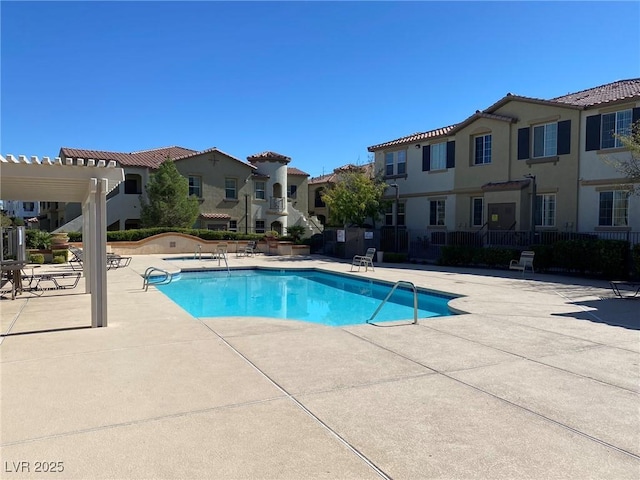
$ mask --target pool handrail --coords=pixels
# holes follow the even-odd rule
[[[171,283],[173,276],[168,271],[161,269],[157,267],[148,267],[145,271],[143,278],[143,285],[144,291],[147,291],[149,286],[151,277],[154,272],[159,272],[163,274],[163,277],[158,281],[153,282],[154,285],[161,285]]]
[[[413,283],[408,281],[398,280],[393,286],[389,293],[381,303],[373,314],[365,323],[370,323],[376,316],[388,300],[399,286],[402,285],[410,286],[413,292],[414,300],[414,320],[411,324],[417,324],[418,320],[418,306],[417,289]]]

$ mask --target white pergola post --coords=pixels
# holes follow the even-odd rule
[[[90,270],[91,272],[90,264],[91,266],[90,258],[87,258],[88,252],[87,244],[89,246],[90,230],[89,220],[92,216],[89,199],[91,194],[91,182],[90,180],[89,190],[82,204],[82,209],[83,221],[82,228],[83,250],[83,259],[82,263],[85,280],[85,293],[91,293]]]
[[[102,179],[90,178],[88,201],[89,224],[87,238],[83,240],[83,261],[89,262],[86,274],[89,276],[89,282],[91,293],[92,327],[107,327],[107,278],[106,235],[106,181]]]

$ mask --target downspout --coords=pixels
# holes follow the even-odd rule
[[[245,194],[245,234],[248,234],[248,201],[249,195],[247,194]]]

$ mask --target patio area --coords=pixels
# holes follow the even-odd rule
[[[615,299],[608,282],[513,271],[452,269],[429,266],[382,264],[352,275],[391,281],[407,280],[418,286],[462,296],[449,304],[467,314],[383,327],[359,325],[340,328],[265,318],[215,318],[197,321],[153,287],[143,292],[141,275],[149,265],[169,269],[217,266],[216,260],[166,262],[158,255],[135,255],[129,267],[108,271],[108,328],[91,328],[91,300],[80,281],[78,288],[1,300],[0,429],[2,478],[208,478],[259,479],[472,478],[490,479],[593,478],[638,479],[640,472],[640,300]],[[348,273],[351,265],[323,257],[229,256],[229,266],[301,267]]]

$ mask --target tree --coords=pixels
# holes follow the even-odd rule
[[[150,180],[146,186],[146,190],[148,198],[148,203],[142,198],[141,203],[141,223],[143,227],[176,227],[189,228],[193,226],[199,214],[199,206],[197,197],[188,195],[189,188],[187,179],[181,176],[172,160],[168,157],[160,166],[157,172],[151,175]]]
[[[380,176],[372,177],[363,171],[351,170],[340,174],[337,182],[326,189],[322,197],[329,210],[332,223],[342,225],[354,224],[362,227],[370,217],[374,224],[389,203],[382,199],[387,186]]]
[[[633,124],[629,135],[615,135],[620,140],[624,147],[628,149],[630,153],[630,158],[626,160],[612,160],[608,159],[608,163],[611,163],[614,168],[628,179],[631,184],[630,186],[634,194],[640,195],[640,120]]]

